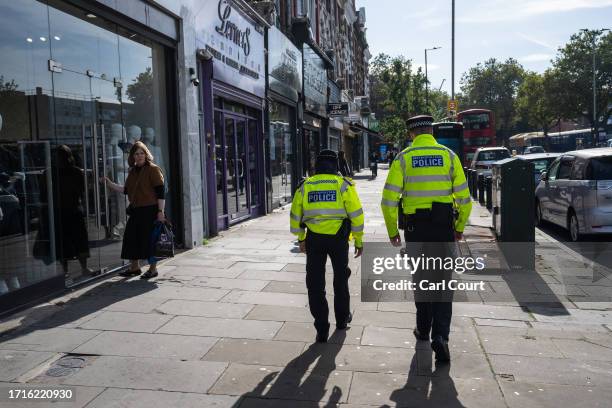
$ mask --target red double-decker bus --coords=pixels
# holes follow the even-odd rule
[[[487,109],[472,109],[459,112],[456,119],[463,124],[464,129],[463,134],[463,141],[465,166],[470,164],[476,150],[481,147],[491,147],[496,146],[495,124],[493,112]]]

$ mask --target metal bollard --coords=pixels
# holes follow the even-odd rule
[[[479,174],[477,179],[478,195],[478,200],[481,205],[485,205],[485,195],[484,197],[485,189],[485,178],[484,174]]]
[[[475,170],[471,170],[471,174],[472,192],[472,196],[474,200],[476,200],[478,196],[477,195],[478,190],[477,187],[477,171]]]
[[[490,210],[492,209],[492,176],[486,176],[485,181],[485,196],[486,208]]]

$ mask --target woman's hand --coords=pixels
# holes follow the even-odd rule
[[[163,211],[159,211],[157,214],[157,221],[163,223],[167,220],[166,219],[165,215]]]
[[[110,182],[111,181],[107,178],[109,177],[104,176],[102,177],[100,177],[99,180],[101,184],[106,184]]]

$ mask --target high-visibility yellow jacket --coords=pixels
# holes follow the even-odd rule
[[[355,246],[361,248],[364,228],[364,213],[358,196],[354,186],[349,180],[340,176],[331,174],[320,174],[308,178],[297,190],[293,199],[290,216],[290,231],[297,236],[300,241],[304,240],[306,236],[306,228],[318,234],[335,235],[339,230],[344,220],[348,218],[351,224],[352,235],[355,239]]]
[[[458,211],[459,215],[455,222],[455,231],[463,232],[471,211],[472,206],[468,186],[459,157],[450,149],[437,143],[433,136],[429,134],[421,134],[414,138],[412,145],[401,152],[392,163],[384,187],[381,205],[389,237],[396,237],[399,233],[397,224],[398,214],[398,208],[401,202],[404,214],[414,214],[417,209],[430,209],[433,202],[452,203]]]

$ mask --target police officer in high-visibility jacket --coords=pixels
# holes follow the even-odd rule
[[[290,229],[298,238],[301,252],[306,253],[307,258],[306,269],[306,281],[310,311],[314,318],[314,325],[317,331],[316,342],[326,342],[329,335],[328,306],[325,289],[325,265],[329,254],[333,268],[334,306],[337,329],[344,330],[352,319],[348,281],[351,272],[348,266],[349,237],[351,233],[355,240],[355,257],[359,257],[362,253],[363,244],[364,218],[363,210],[357,193],[351,181],[338,175],[338,158],[335,152],[323,149],[317,157],[316,164],[316,175],[308,178],[299,186],[294,196],[290,216]]]
[[[391,165],[384,188],[381,206],[391,244],[397,247],[402,246],[398,225],[398,209],[402,212],[407,255],[420,257],[421,253],[410,253],[412,248],[421,248],[428,255],[445,255],[436,251],[441,247],[445,253],[452,246],[454,241],[462,239],[462,235],[471,210],[471,202],[467,183],[459,157],[450,149],[437,143],[433,136],[433,117],[426,115],[420,115],[407,120],[406,124],[413,144],[399,153]],[[415,302],[417,310],[417,322],[414,334],[417,340],[429,340],[431,331],[432,348],[438,361],[448,361],[450,358],[448,342],[452,313],[452,295],[447,294],[443,300],[430,301],[434,298],[419,298],[415,293]],[[424,275],[430,271],[425,271],[420,276],[414,275],[413,280],[431,278]]]

